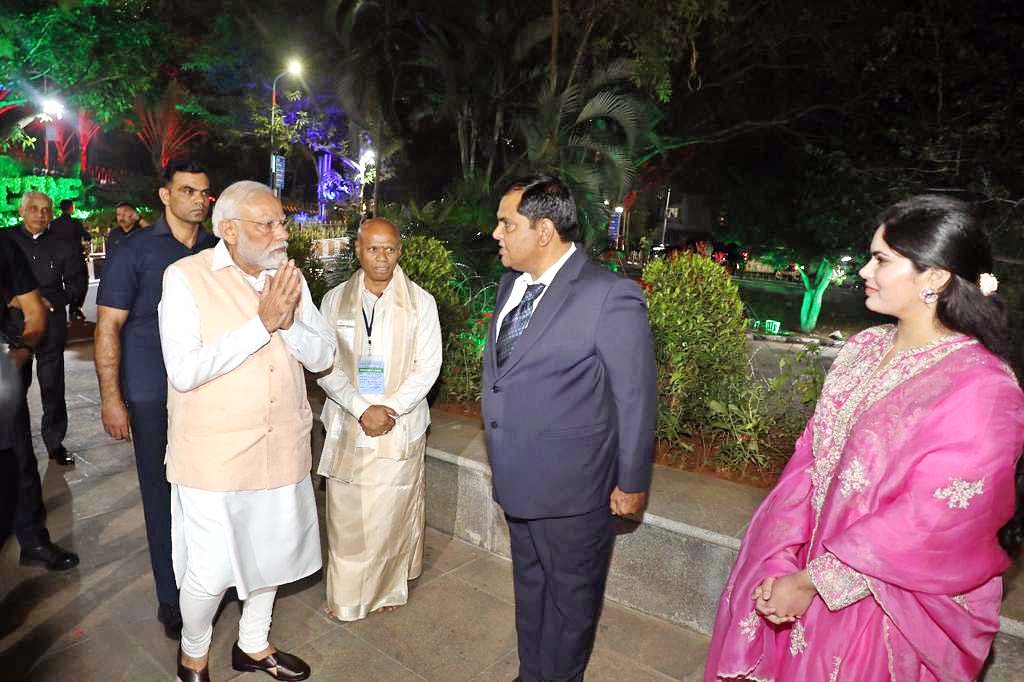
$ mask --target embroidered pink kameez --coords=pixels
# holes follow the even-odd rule
[[[947,337],[925,347],[900,351],[882,368],[881,361],[891,348],[895,326],[870,328],[850,339],[833,364],[814,413],[776,487],[755,513],[720,601],[704,680],[797,681],[974,680],[983,666],[998,628],[1003,573],[1011,562],[997,542],[997,530],[1013,516],[1015,501],[1014,468],[1024,442],[1024,396],[1007,366],[975,340],[965,336]],[[786,575],[806,568],[820,596],[796,623],[774,626],[756,614],[750,593],[765,577]]]

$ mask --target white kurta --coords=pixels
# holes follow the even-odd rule
[[[302,482],[273,489],[224,492],[200,490],[172,483],[172,552],[175,574],[179,587],[188,567],[202,581],[203,557],[228,555],[239,597],[244,600],[250,591],[292,582],[315,572],[322,567],[317,512],[309,475]],[[210,343],[202,343],[198,308],[181,271],[172,264],[167,270],[159,313],[162,349],[169,380],[178,391],[188,391],[238,367],[245,359],[268,343],[271,338],[258,316]],[[291,328],[279,332],[291,354],[310,371],[322,371],[333,364],[334,334],[312,302],[308,287],[304,281],[300,309]],[[223,241],[214,246],[213,269],[236,267]],[[272,269],[254,277],[241,273],[254,289],[261,292]]]
[[[421,288],[410,288],[417,297],[416,343],[412,370],[392,395],[364,395],[338,368],[318,381],[329,397],[324,409],[324,422],[327,429],[325,452],[339,448],[343,410],[358,418],[370,405],[383,404],[398,412],[395,429],[405,429],[408,446],[397,460],[378,456],[377,439],[361,432],[356,440],[355,462],[350,481],[327,478],[327,526],[329,555],[326,579],[327,602],[336,617],[344,621],[358,620],[380,607],[402,605],[408,601],[408,581],[421,575],[424,522],[424,455],[429,413],[426,396],[439,374],[441,363],[441,338],[436,302]],[[391,347],[393,287],[390,283],[379,298],[363,289],[362,302],[367,322],[372,318],[372,341],[365,337],[362,349],[351,349],[353,354],[382,356],[387,360],[385,375],[395,366],[394,358],[404,350]],[[340,288],[326,295],[321,309],[336,328],[339,344],[353,344],[353,332],[343,321],[333,320]]]

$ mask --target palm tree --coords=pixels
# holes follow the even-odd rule
[[[489,189],[506,130],[505,117],[516,112],[516,104],[545,78],[541,62],[530,60],[536,56],[536,49],[551,37],[551,18],[543,16],[522,24],[514,21],[509,10],[502,7],[492,10],[485,2],[461,7],[469,14],[453,19],[437,19],[423,30],[426,38],[420,49],[415,63],[421,70],[422,100],[411,117],[417,122],[427,117],[448,120],[455,124],[463,181],[478,177],[477,158],[486,157],[486,168],[481,178],[483,186]]]
[[[515,123],[522,141],[522,155],[505,173],[546,172],[559,175],[575,190],[580,210],[580,220],[589,242],[607,223],[608,213],[604,199],[619,199],[628,192],[636,176],[635,160],[647,130],[648,118],[645,105],[628,92],[634,66],[630,60],[621,60],[594,72],[586,82],[569,82],[559,91],[542,90],[533,107],[518,116]]]
[[[401,147],[401,122],[398,112],[398,93],[409,64],[400,57],[417,43],[417,27],[427,19],[413,3],[400,3],[395,0],[329,0],[325,12],[326,26],[337,36],[342,74],[339,94],[355,125],[350,126],[350,141],[358,143],[360,128],[370,133],[375,148],[378,169],[387,153],[392,153]],[[373,204],[377,205],[380,181],[374,181]],[[357,143],[350,151],[358,153]]]

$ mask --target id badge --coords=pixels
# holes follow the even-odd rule
[[[359,392],[363,395],[383,395],[385,391],[384,379],[385,371],[385,362],[382,357],[364,356],[359,357],[358,366],[358,374]]]

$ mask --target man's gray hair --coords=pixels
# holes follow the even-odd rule
[[[38,198],[45,199],[50,205],[52,212],[53,206],[53,201],[51,197],[45,193],[40,191],[27,191],[22,194],[19,205],[19,213],[23,210],[31,199]]]
[[[237,218],[240,207],[253,197],[262,194],[267,194],[271,196],[275,196],[273,192],[268,186],[261,183],[249,180],[242,180],[234,183],[227,187],[216,199],[212,215],[213,231],[217,237],[221,237],[220,225],[222,221]]]

